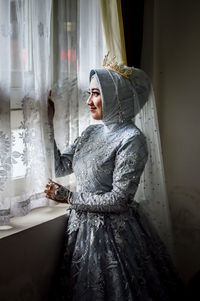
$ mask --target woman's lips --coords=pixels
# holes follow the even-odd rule
[[[90,107],[90,111],[92,112],[97,109],[95,108],[97,107]]]

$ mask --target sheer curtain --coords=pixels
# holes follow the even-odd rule
[[[121,0],[112,0],[108,1],[106,0],[101,0],[101,10],[105,40],[106,46],[111,55],[117,57],[119,63],[127,64],[126,63],[126,52],[125,45],[124,32],[122,15]]]
[[[46,0],[0,0],[0,41],[1,45],[0,52],[0,224],[8,224],[11,216],[27,214],[34,207],[54,204],[45,198],[43,191],[49,177],[54,177],[53,170],[53,138],[55,138],[61,151],[65,149],[66,145],[74,140],[83,128],[91,122],[85,103],[86,95],[85,91],[88,87],[88,77],[89,69],[95,67],[101,67],[104,53],[99,4],[98,0],[85,0],[81,1],[63,0],[58,1]],[[55,134],[48,119],[47,100],[47,94],[51,88],[53,92],[52,94],[56,108],[56,114],[54,124]]]
[[[62,153],[67,146],[75,140],[87,126],[94,122],[89,111],[86,101],[88,97],[87,91],[89,86],[89,73],[92,68],[101,68],[103,60],[105,54],[100,7],[99,0],[85,0],[77,1],[71,0],[65,1],[54,1],[54,10],[58,12],[53,17],[53,42],[54,48],[53,56],[54,72],[52,76],[53,80],[53,91],[52,95],[55,105],[54,130],[54,137],[58,147]],[[56,179],[56,182],[70,187],[71,191],[75,189],[75,180],[74,175]],[[59,36],[55,33],[59,27]],[[57,17],[59,14],[59,20]]]
[[[0,200],[0,220],[1,224],[9,223],[9,219],[11,215],[23,215],[36,206],[46,205],[47,201],[44,197],[43,191],[46,180],[51,170],[47,154],[50,152],[49,137],[49,131],[46,106],[47,91],[49,87],[49,52],[51,0],[39,1],[25,1],[21,0],[13,1],[8,1],[0,0],[0,18],[1,22],[0,39],[1,46],[0,53],[0,104],[1,108],[0,115],[1,129],[0,148],[4,151],[1,151],[1,156],[0,179],[1,183]],[[20,160],[23,164],[24,170],[23,174],[12,176],[15,170],[15,166]],[[21,143],[21,147],[18,150],[16,143]],[[18,196],[15,190],[16,185],[19,194]]]

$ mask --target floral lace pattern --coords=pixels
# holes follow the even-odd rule
[[[0,131],[0,191],[3,191],[4,187],[5,184],[8,178],[8,174],[11,168],[10,151],[10,141],[8,136],[2,131]]]

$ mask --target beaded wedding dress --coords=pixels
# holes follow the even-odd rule
[[[133,69],[132,82],[109,70],[101,69],[91,71],[90,78],[95,75],[101,92],[103,104],[103,124],[89,126],[62,155],[55,144],[55,167],[57,176],[63,176],[74,172],[77,180],[77,188],[70,198],[70,211],[67,228],[65,246],[61,267],[58,275],[56,275],[57,282],[51,300],[100,301],[106,300],[113,301],[156,301],[173,300],[177,298],[181,283],[172,264],[165,247],[153,227],[145,216],[139,204],[134,199],[148,156],[148,151],[145,135],[133,124],[132,119],[137,113],[134,104],[134,98],[141,94],[143,99],[143,106],[148,97],[150,85],[147,77],[141,70]],[[66,193],[63,188],[61,193]]]

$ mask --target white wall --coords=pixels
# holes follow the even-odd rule
[[[177,256],[177,266],[183,278],[187,281],[200,269],[200,173],[200,54],[200,1],[196,0],[165,0],[161,1],[157,0],[145,0],[145,30],[143,58],[143,68],[153,79],[156,92],[164,160],[168,193],[174,228]]]

